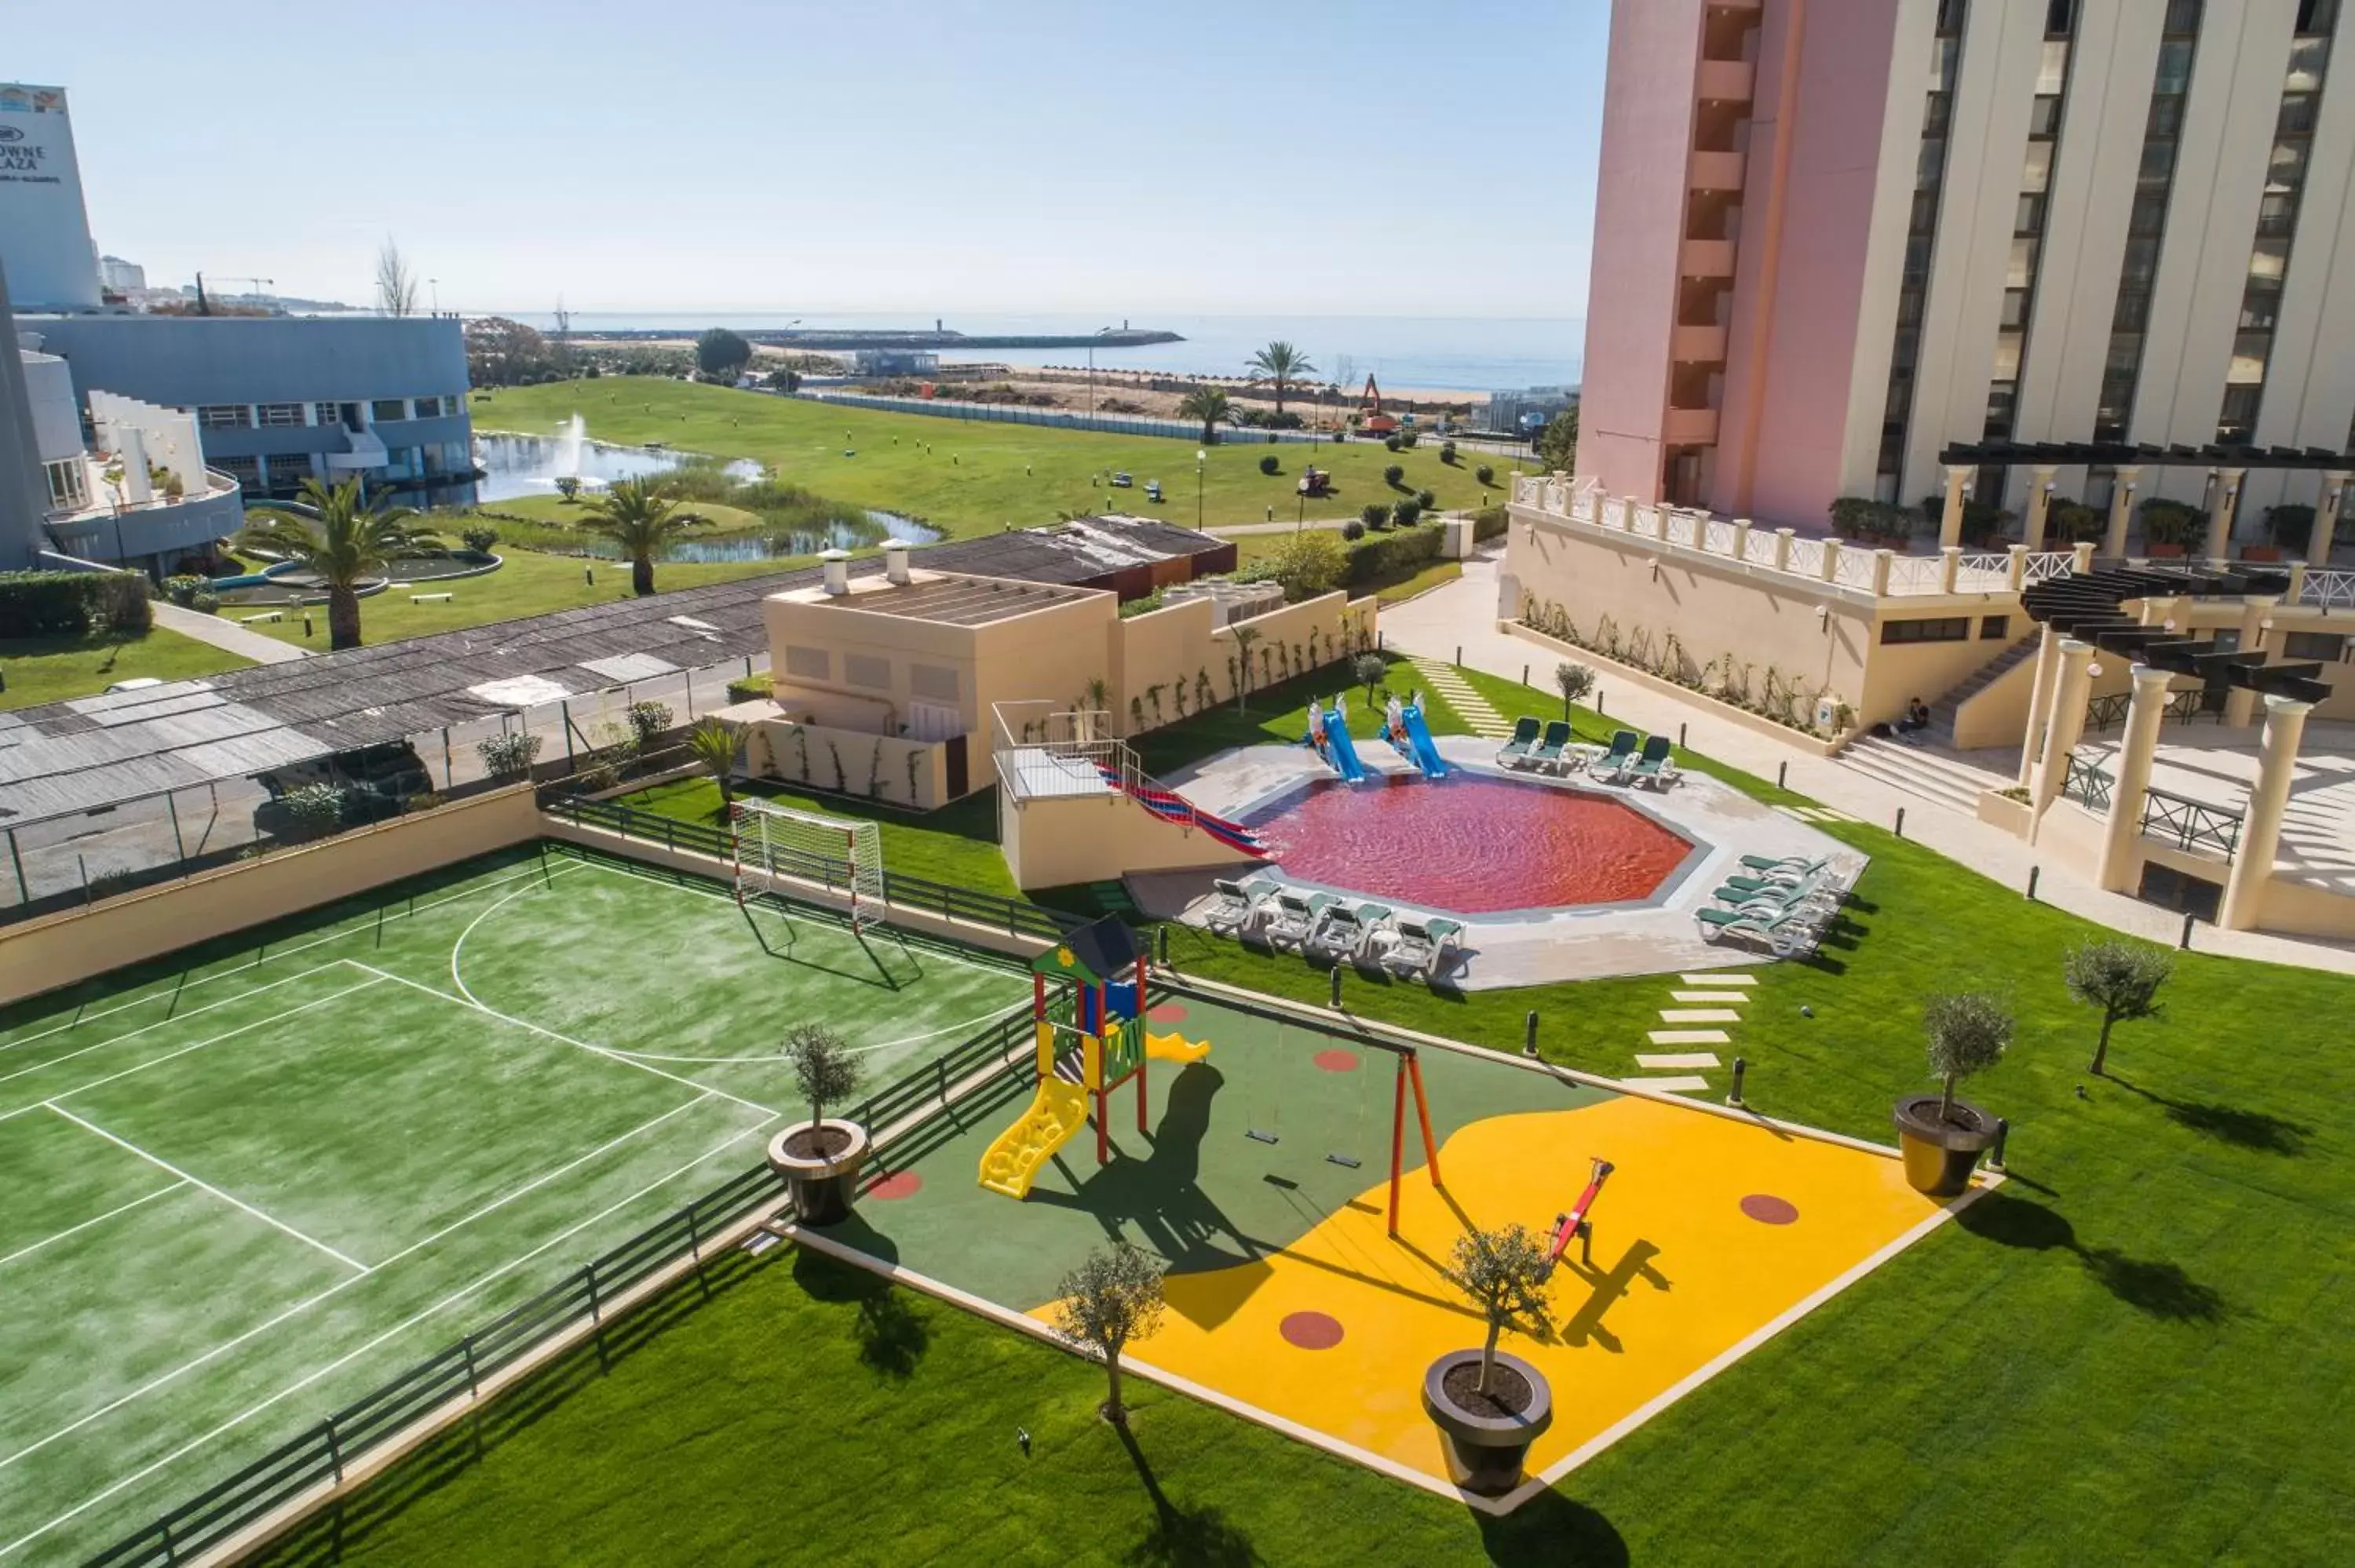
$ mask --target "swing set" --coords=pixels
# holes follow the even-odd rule
[[[1386,1231],[1393,1238],[1397,1236],[1403,1177],[1407,1101],[1411,1092],[1431,1182],[1434,1190],[1444,1189],[1436,1140],[1433,1135],[1417,1046],[1368,1038],[1359,1038],[1358,1044],[1391,1053],[1394,1062],[1389,1188]],[[1272,1146],[1281,1142],[1281,1132],[1270,1118],[1271,1125],[1246,1127],[1243,1136],[1252,1141]],[[1330,1150],[1323,1156],[1325,1162],[1354,1171],[1363,1163],[1356,1155]]]

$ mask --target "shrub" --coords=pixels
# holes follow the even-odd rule
[[[1388,581],[1405,577],[1437,556],[1443,539],[1439,531],[1412,529],[1403,534],[1391,534],[1362,543],[1350,552],[1349,582],[1353,587]]]
[[[1394,453],[1400,451],[1404,444],[1401,438],[1394,433],[1385,436],[1383,443],[1386,450]]]
[[[555,487],[562,499],[569,502],[576,498],[581,488],[581,479],[571,476],[559,476],[554,482]]]
[[[2115,1023],[2159,1016],[2164,1012],[2155,996],[2172,973],[2172,956],[2163,948],[2122,939],[2108,938],[2084,943],[2067,953],[2063,980],[2073,999],[2104,1012],[2100,1037],[2088,1071],[2097,1076],[2105,1074],[2107,1047]]]
[[[2057,543],[2069,544],[2099,541],[2106,531],[2106,517],[2101,510],[2074,500],[2056,498],[2050,504],[2048,512],[2048,537]]]
[[[310,838],[334,832],[341,824],[346,804],[346,792],[332,783],[320,782],[300,786],[286,792],[281,802],[292,831],[287,836]]]
[[[1395,503],[1391,509],[1391,520],[1397,525],[1402,527],[1412,527],[1420,519],[1423,510],[1422,503],[1411,497]]]
[[[517,730],[490,736],[477,743],[476,750],[486,771],[494,780],[511,781],[527,776],[542,745],[542,737]]]
[[[1348,437],[1348,429],[1345,427],[1337,427],[1326,433],[1331,440],[1337,443],[1346,440]]]
[[[627,720],[635,741],[641,746],[649,745],[671,727],[674,711],[666,705],[651,699],[632,703],[627,711]]]
[[[726,694],[731,704],[769,697],[773,694],[773,676],[765,672],[730,680],[726,686]]]
[[[1427,512],[1433,510],[1435,506],[1435,493],[1427,488],[1416,490],[1413,498],[1421,510]]]
[[[1366,523],[1360,519],[1352,519],[1345,523],[1340,532],[1345,541],[1356,542],[1364,538],[1368,531]]]
[[[165,597],[172,604],[185,608],[192,604],[195,595],[208,586],[207,578],[195,575],[182,574],[168,577],[163,585]]]
[[[1834,533],[1840,537],[1867,541],[1881,540],[1901,541],[1910,536],[1921,524],[1920,514],[1911,509],[1861,496],[1842,496],[1831,503],[1828,511]]]
[[[1455,440],[1450,440],[1443,441],[1439,450],[1439,458],[1443,464],[1454,465],[1457,461],[1457,449]]]
[[[1287,599],[1296,603],[1331,590],[1351,568],[1348,556],[1329,531],[1318,530],[1295,533],[1271,556],[1272,577],[1284,586]]]
[[[1359,520],[1370,527],[1379,527],[1387,523],[1389,508],[1384,503],[1369,503],[1361,507]]]
[[[1353,676],[1358,683],[1365,687],[1369,707],[1372,704],[1376,686],[1387,674],[1388,663],[1380,654],[1363,653],[1354,658],[1351,667]]]
[[[1485,486],[1493,484],[1495,477],[1495,471],[1492,465],[1483,463],[1475,468],[1475,476],[1477,482]]]
[[[2203,530],[2208,521],[2208,514],[2182,502],[2152,496],[2141,503],[2139,509],[2146,543],[2173,546],[2188,546],[2196,535]]]
[[[1393,487],[1401,486],[1404,474],[1403,465],[1393,463],[1385,466],[1382,471],[1385,482]]]
[[[192,596],[188,607],[201,613],[217,613],[220,600],[218,595],[208,588],[198,588]]]
[[[1507,509],[1500,504],[1483,509],[1474,514],[1474,537],[1476,542],[1503,536],[1510,524]]]
[[[459,535],[463,543],[468,549],[487,554],[497,542],[498,535],[495,528],[478,525],[466,528]]]
[[[2271,542],[2278,547],[2302,550],[2308,542],[2315,519],[2316,510],[2313,506],[2301,503],[2286,503],[2269,507],[2265,512],[2264,522]]]
[[[154,620],[148,578],[138,572],[113,572],[101,577],[97,603],[97,619],[112,633],[128,636],[144,635],[152,629]]]
[[[1407,450],[1412,450],[1418,445],[1419,438],[1418,433],[1409,429],[1399,433],[1397,439],[1401,447]]]
[[[97,573],[35,571],[0,573],[0,629],[8,637],[79,636],[89,630],[95,614],[100,578]]]
[[[1259,461],[1259,471],[1264,475],[1273,475],[1279,472],[1281,465],[1279,458],[1273,454],[1263,455]]]

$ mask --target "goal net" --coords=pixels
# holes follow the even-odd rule
[[[833,817],[752,800],[734,801],[731,817],[736,848],[737,896],[741,903],[751,885],[774,891],[779,876],[816,883],[849,895],[853,925],[859,928],[884,918],[885,895],[879,826],[872,821]]]

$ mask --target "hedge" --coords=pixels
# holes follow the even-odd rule
[[[1353,587],[1372,583],[1395,575],[1410,575],[1411,569],[1438,557],[1444,533],[1437,529],[1415,529],[1371,537],[1351,548],[1348,580]]]
[[[60,571],[0,572],[0,639],[52,636],[78,636],[86,632],[98,613],[103,579],[101,574]]]
[[[1503,536],[1508,529],[1508,517],[1506,507],[1498,505],[1478,510],[1474,514],[1474,540],[1480,541]]]

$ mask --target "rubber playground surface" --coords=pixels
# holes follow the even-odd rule
[[[1530,1472],[1558,1475],[1945,1218],[1948,1210],[1907,1187],[1898,1160],[1865,1150],[1440,1048],[1420,1052],[1445,1188],[1429,1181],[1409,1097],[1399,1236],[1385,1234],[1395,1060],[1388,1050],[1191,998],[1156,1008],[1154,1026],[1211,1044],[1204,1061],[1148,1073],[1148,1133],[1136,1131],[1134,1085],[1114,1093],[1111,1164],[1097,1167],[1091,1129],[1071,1138],[1019,1203],[977,1186],[976,1160],[1024,1100],[957,1113],[961,1129],[874,1181],[853,1219],[824,1238],[1016,1313],[1048,1321],[1060,1276],[1109,1236],[1124,1236],[1168,1260],[1163,1326],[1128,1358],[1312,1433],[1327,1446],[1423,1484],[1444,1488],[1445,1462],[1419,1398],[1423,1370],[1442,1352],[1481,1342],[1483,1323],[1440,1270],[1465,1226],[1521,1223],[1542,1234],[1583,1189],[1597,1156],[1616,1167],[1593,1210],[1591,1264],[1573,1243],[1550,1286],[1558,1334],[1545,1343],[1509,1334],[1502,1346],[1534,1362],[1553,1383],[1556,1421],[1530,1453]]]
[[[0,1228],[0,1563],[79,1561],[756,1162],[768,1130],[802,1115],[777,1045],[793,1022],[830,1022],[865,1056],[873,1088],[922,1065],[1029,996],[1027,978],[1007,963],[869,931],[863,940],[827,915],[738,907],[722,886],[599,858],[526,853],[480,860],[0,1013],[0,1164],[9,1197]]]

